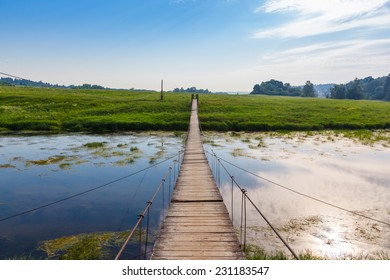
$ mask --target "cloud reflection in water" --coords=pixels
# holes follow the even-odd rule
[[[223,147],[215,147],[216,153],[223,158],[262,176],[294,190],[342,207],[390,223],[390,149],[380,146],[373,147],[355,143],[349,139],[333,142],[319,142],[309,138],[304,141],[296,139],[283,140],[276,138],[263,138],[267,144],[266,148],[256,150],[247,148],[240,140],[226,141]],[[369,257],[374,259],[377,252],[390,255],[390,227],[340,210],[299,195],[242,172],[227,164],[226,165],[254,202],[294,248],[300,252],[309,250],[318,255],[330,258]],[[248,220],[250,243],[255,243],[269,250],[283,249],[283,245],[269,229],[254,208],[248,204]],[[234,223],[237,228],[240,224],[241,194],[237,188],[234,191]],[[227,179],[220,188],[229,212],[231,210],[231,183]],[[249,153],[251,157],[235,157],[229,152],[237,147],[245,149],[245,153]]]

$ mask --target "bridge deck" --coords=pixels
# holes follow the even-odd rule
[[[155,260],[174,259],[172,260],[194,259],[198,260],[205,259],[244,259],[244,255],[240,247],[225,205],[215,183],[203,149],[198,122],[197,109],[197,102],[193,99],[189,133],[187,141],[182,165],[172,198],[171,205],[164,223],[164,225],[155,244],[151,258]]]

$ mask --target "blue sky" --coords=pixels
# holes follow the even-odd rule
[[[69,85],[87,83],[97,84],[109,87],[159,89],[160,80],[164,79],[166,89],[195,86],[199,88],[207,88],[213,91],[250,91],[254,84],[273,78],[296,85],[304,84],[308,79],[314,83],[341,83],[371,75],[375,77],[390,74],[390,0],[169,0],[0,0],[0,71],[31,79]]]

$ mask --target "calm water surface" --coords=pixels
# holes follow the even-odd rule
[[[298,133],[290,135],[209,133],[206,151],[212,148],[220,157],[241,167],[294,190],[342,207],[390,223],[390,149],[388,143],[362,144],[347,138],[325,135],[304,136]],[[177,154],[183,147],[183,139],[168,133],[149,134],[105,135],[7,136],[0,137],[0,219],[98,186],[127,175]],[[98,190],[59,204],[8,220],[0,223],[0,259],[17,258],[47,258],[47,254],[38,248],[42,241],[86,233],[105,232],[119,232],[130,229],[135,223],[137,216],[144,208],[171,164],[171,160],[165,163],[141,173]],[[269,220],[273,223],[294,250],[300,253],[310,250],[315,255],[331,258],[379,258],[390,254],[390,228],[380,223],[362,218],[296,194],[248,174],[226,163],[227,168]],[[246,243],[259,245],[269,251],[285,250],[283,245],[270,230],[255,210],[248,203],[247,210],[248,237]],[[231,183],[228,176],[221,171],[221,190],[227,209],[231,212]],[[161,193],[151,211],[151,226],[155,237],[162,215]],[[234,189],[234,225],[239,229],[241,200],[239,191]],[[125,258],[136,258],[136,245],[129,245]],[[96,146],[87,143],[101,143]],[[118,252],[115,246],[113,254]]]
[[[289,135],[249,134],[234,135],[228,134],[209,134],[207,149],[211,148],[222,158],[254,173],[294,190],[356,212],[390,223],[390,155],[389,141],[364,145],[348,138],[332,135],[319,135],[307,136],[298,133]],[[297,252],[304,252],[308,250],[316,255],[334,259],[343,258],[373,258],[390,257],[390,226],[362,218],[296,194],[246,173],[226,163],[226,167],[236,179],[268,219],[277,227],[281,234]],[[270,251],[285,250],[284,246],[269,229],[254,208],[248,205],[248,230],[247,243],[258,245]],[[231,212],[231,182],[224,172],[220,171],[223,175],[221,189],[227,208]],[[241,222],[241,193],[235,188],[234,193],[234,224],[238,228]]]
[[[48,203],[70,196],[120,178],[177,154],[183,147],[183,139],[168,133],[154,134],[104,135],[87,135],[27,136],[0,136],[0,219]],[[174,159],[158,166],[100,189],[56,205],[5,221],[0,222],[0,259],[15,258],[46,258],[45,253],[37,249],[41,241],[84,233],[101,232],[117,232],[130,229],[136,222],[137,214],[141,213]],[[157,197],[151,211],[151,227],[156,230],[159,226],[163,199]],[[99,143],[94,145],[89,143]]]

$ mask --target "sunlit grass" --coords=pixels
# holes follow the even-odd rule
[[[160,94],[151,92],[135,92],[116,90],[79,90],[9,87],[0,87],[0,131],[48,131],[53,133],[70,131],[81,132],[103,132],[149,130],[181,130],[186,131],[189,123],[191,97],[187,94],[165,94],[164,101],[160,101]]]
[[[384,252],[378,252],[374,254],[370,255],[361,253],[353,255],[351,254],[347,254],[336,257],[317,255],[309,250],[299,253],[298,256],[300,260],[389,260],[390,256]],[[254,245],[247,245],[245,251],[246,259],[251,260],[291,260],[295,259],[293,256],[282,251],[272,251],[270,252],[261,247]]]
[[[298,131],[325,130],[329,129],[336,130],[381,129],[390,128],[390,102],[339,100],[333,100],[317,98],[302,98],[261,96],[213,95],[201,95],[199,101],[199,115],[203,130],[237,131]]]
[[[56,133],[71,131],[78,132],[109,132],[153,130],[187,131],[191,109],[191,95],[183,93],[166,93],[164,101],[160,101],[160,93],[154,92],[134,92],[122,90],[78,90],[11,87],[0,87],[0,132],[9,131],[45,131]],[[317,98],[304,98],[217,94],[199,95],[199,117],[203,130],[230,131],[276,131],[280,132],[297,131],[328,130],[354,130],[383,129],[390,128],[390,102],[342,100],[333,100]]]

